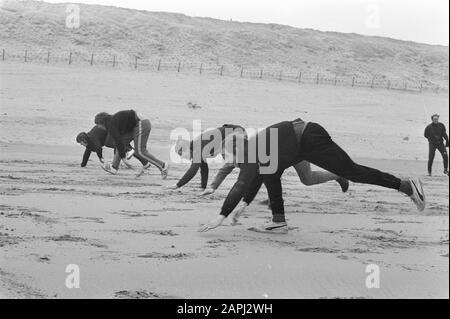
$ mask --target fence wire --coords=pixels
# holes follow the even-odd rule
[[[339,86],[364,87],[368,88],[420,92],[448,93],[448,88],[425,81],[420,81],[389,79],[383,76],[379,76],[343,75],[306,72],[299,70],[279,70],[230,65],[221,65],[177,60],[171,57],[155,59],[142,59],[136,56],[128,59],[120,58],[114,55],[106,54],[92,54],[88,56],[77,52],[57,53],[46,50],[26,50],[22,52],[15,52],[3,49],[1,55],[1,61],[21,61],[26,63],[33,62],[52,64],[97,65],[114,68],[130,68],[139,70],[185,72],[223,76],[254,79],[285,81],[308,84],[321,84]]]

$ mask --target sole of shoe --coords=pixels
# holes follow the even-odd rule
[[[419,210],[419,211],[423,211],[425,209],[426,205],[426,199],[421,180],[417,179],[417,180],[410,179],[410,182],[413,190],[413,194],[411,197]],[[414,198],[418,198],[418,201],[414,200]]]
[[[283,235],[288,234],[288,230],[286,226],[286,228],[282,228],[274,230],[267,230],[263,228],[253,227],[247,229],[250,231],[252,231],[254,232],[270,234]]]
[[[112,175],[117,175],[117,172],[112,171],[107,169],[102,166],[102,169],[106,172]]]

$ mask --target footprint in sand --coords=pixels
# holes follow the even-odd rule
[[[194,256],[193,254],[185,253],[178,253],[170,254],[155,252],[150,252],[152,253],[147,253],[142,255],[138,255],[139,258],[152,258],[170,260],[179,260],[193,257]]]
[[[177,297],[162,295],[154,292],[143,290],[135,291],[131,291],[123,290],[114,293],[114,297],[116,298],[123,299],[176,299]]]

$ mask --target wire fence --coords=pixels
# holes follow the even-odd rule
[[[114,68],[129,68],[137,70],[161,71],[186,72],[201,74],[214,74],[218,76],[224,76],[253,79],[287,81],[302,84],[321,84],[339,86],[362,87],[377,89],[397,90],[415,92],[448,93],[448,87],[441,86],[427,81],[420,81],[389,79],[383,76],[339,75],[335,74],[296,70],[279,70],[230,65],[222,65],[206,63],[195,63],[183,60],[176,60],[172,58],[146,59],[135,56],[128,59],[119,58],[115,55],[103,54],[92,54],[88,56],[74,52],[60,53],[54,53],[50,51],[40,50],[35,51],[27,50],[16,52],[2,49],[1,56],[1,61],[21,61],[26,63],[33,62],[75,65],[88,65],[92,66],[99,65]]]

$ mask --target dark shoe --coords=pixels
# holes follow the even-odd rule
[[[340,177],[336,180],[338,182],[342,190],[342,192],[346,193],[348,191],[349,187],[349,181],[347,179]]]

